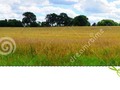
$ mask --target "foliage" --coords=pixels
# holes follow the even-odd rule
[[[58,15],[54,13],[50,14],[49,13],[46,17],[46,23],[51,26],[70,26],[71,22],[72,22],[72,18],[71,18],[65,13],[60,13],[60,15]]]
[[[13,20],[11,19],[9,20],[1,20],[0,23],[0,27],[23,27],[22,22],[18,20],[14,19]]]
[[[112,20],[106,19],[100,21],[96,24],[99,26],[117,26],[120,25],[116,22]]]
[[[61,26],[59,27],[66,26],[89,26],[91,25],[87,16],[83,15],[76,16],[75,18],[72,18],[67,15],[67,13],[60,13],[59,15],[55,13],[47,14],[45,18],[46,21],[40,22],[37,21],[37,19],[36,15],[32,12],[25,12],[24,14],[23,12],[23,17],[22,21],[14,19],[6,20],[8,19],[2,20],[0,20],[0,27],[24,27],[22,26],[27,27],[48,27]],[[108,19],[104,19],[100,21],[97,24],[95,23],[92,24],[92,26],[120,26],[120,24],[112,20]]]
[[[92,26],[97,26],[97,24],[95,23],[93,23]]]
[[[7,27],[8,22],[7,22],[6,18],[5,20],[0,20],[0,27]]]
[[[23,13],[24,18],[22,20],[22,24],[23,22],[24,26],[30,26],[34,23],[36,23],[36,19],[37,19],[35,14],[31,12],[27,12]]]
[[[90,26],[90,24],[87,17],[83,15],[79,15],[81,16],[76,16],[73,21],[73,25],[76,26]]]

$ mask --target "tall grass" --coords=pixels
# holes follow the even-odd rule
[[[12,54],[5,56],[0,55],[0,66],[107,66],[112,65],[116,66],[120,65],[120,27],[72,27],[54,27],[50,28],[0,28],[0,37],[6,37],[4,36],[11,37],[15,40],[17,47],[16,52]],[[98,38],[89,48],[85,50],[83,54],[72,62],[70,61],[71,57],[75,55],[88,41],[90,38],[90,33],[96,34],[95,33],[99,32],[100,29],[103,29],[104,31],[103,35]]]

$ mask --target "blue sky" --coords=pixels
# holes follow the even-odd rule
[[[120,22],[120,0],[7,0],[7,2],[4,0],[0,0],[0,19],[6,19],[4,18],[11,19],[15,18],[20,20],[24,17],[22,17],[22,13],[28,11],[34,12],[37,16],[38,17],[37,20],[40,21],[44,21],[45,19],[46,14],[53,13],[61,14],[59,13],[64,12],[66,13],[71,17],[73,18],[78,15],[86,15],[91,23],[96,22],[103,19],[112,19],[118,22]]]

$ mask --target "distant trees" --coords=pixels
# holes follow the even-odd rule
[[[65,13],[60,13],[60,15],[58,15],[54,13],[46,15],[46,22],[48,25],[49,26],[70,26],[71,21],[72,23],[72,18],[71,18]]]
[[[8,20],[7,25],[8,23],[8,27],[23,27],[22,22],[18,20],[15,19],[11,20],[12,19]]]
[[[74,18],[69,17],[66,13],[60,13],[59,15],[55,13],[47,14],[45,18],[46,21],[42,22],[37,22],[37,18],[35,14],[32,12],[25,12],[24,14],[23,12],[23,17],[22,21],[14,19],[10,19],[0,20],[0,27],[54,27],[61,26],[59,27],[64,26],[90,26],[90,23],[88,17],[84,15],[81,15],[77,16]],[[104,19],[102,20],[97,23],[93,23],[92,26],[120,26],[120,24],[112,20],[108,19]]]
[[[6,20],[7,19],[3,20],[0,20],[0,27],[23,27],[22,22],[18,20],[14,19]]]
[[[40,26],[43,27],[50,27],[50,24],[47,22],[42,22]]]
[[[97,24],[97,26],[117,26],[120,25],[116,22],[112,20],[107,19],[105,20],[106,19],[99,21]]]
[[[60,15],[58,15],[54,13],[50,14],[49,13],[46,17],[46,23],[48,23],[48,26],[90,26],[90,22],[89,22],[87,17],[83,15],[78,16],[73,19],[70,17],[65,13],[60,13]]]
[[[3,20],[0,20],[0,27],[7,27],[8,23],[7,24],[7,19]]]

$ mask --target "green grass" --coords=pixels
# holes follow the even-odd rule
[[[0,66],[115,66],[120,65],[120,57],[115,58],[111,58],[108,60],[105,59],[107,58],[101,58],[103,57],[100,58],[94,55],[93,56],[89,56],[83,55],[79,57],[72,62],[71,63],[70,58],[73,54],[72,55],[70,54],[66,56],[62,57],[58,56],[54,56],[53,58],[50,58],[46,55],[34,55],[31,53],[26,54],[28,55],[21,54],[23,55],[17,54],[13,54],[6,56],[0,56]],[[104,53],[103,54],[104,56]]]

